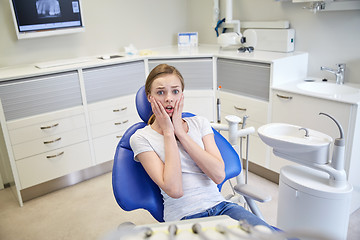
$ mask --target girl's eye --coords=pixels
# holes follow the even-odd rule
[[[174,94],[178,94],[179,92],[180,91],[176,89],[174,90],[173,91]]]
[[[161,90],[156,93],[159,95],[161,95],[165,92]]]

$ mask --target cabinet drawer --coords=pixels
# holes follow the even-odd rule
[[[98,163],[97,164],[108,161],[113,160],[115,154],[116,148],[125,130],[120,132],[102,137],[97,138],[93,140],[96,163]]]
[[[82,128],[86,127],[85,116],[83,115],[77,115],[71,117],[62,119],[58,119],[51,121],[41,122],[37,124],[16,129],[9,130],[9,134],[12,144],[15,145],[21,143],[26,142],[37,139],[44,138],[70,131],[75,129]],[[26,119],[21,121],[27,121]]]
[[[17,168],[21,184],[22,189],[24,189],[65,175],[91,166],[91,162],[90,149],[87,141],[81,143],[70,146],[46,153],[23,159],[19,161],[16,161]]]
[[[218,85],[221,85],[223,90],[232,92],[246,96],[268,101],[269,99],[270,75],[270,64],[253,62],[248,62],[236,60],[232,60],[224,59],[219,58],[217,64],[218,81]]]
[[[220,92],[219,94],[221,101],[221,110],[231,115],[235,115],[241,117],[245,115],[249,116],[248,120],[259,123],[264,124],[267,122],[268,114],[268,102],[249,98],[247,97],[235,95],[230,93]]]
[[[164,63],[171,65],[177,68],[183,77],[185,82],[185,88],[188,90],[196,90],[213,89],[213,63],[212,58],[202,58],[198,59],[173,59],[149,60],[149,72],[159,64]]]
[[[81,128],[72,131],[66,132],[48,137],[18,144],[12,146],[14,154],[15,160],[17,160],[34,155],[64,147],[72,144],[88,140],[87,132],[86,128]]]
[[[127,116],[122,118],[116,119],[93,125],[91,127],[93,138],[95,138],[113,133],[120,132],[127,129],[129,127],[136,122],[138,122],[138,120],[137,116],[133,115],[134,116]]]
[[[208,120],[213,122],[215,117],[215,102],[214,91],[212,90],[190,90],[183,93],[185,97],[183,110],[184,112],[188,112],[201,116],[206,117]]]
[[[92,103],[100,101],[114,98],[131,94],[135,94],[140,87],[144,85],[145,79],[146,78],[144,62],[142,61],[137,61],[135,62],[118,64],[113,66],[101,67],[86,69],[83,72],[86,95],[88,103]]]
[[[70,73],[65,73],[49,75],[37,77],[26,78],[2,82],[0,84],[0,96],[4,110],[6,121],[54,111],[76,106],[82,105],[82,101],[78,76],[77,72],[68,72]]]
[[[135,105],[135,95],[125,97],[117,98],[112,100],[99,102],[100,103],[95,103],[88,106],[89,112],[90,123],[93,124],[104,122],[110,120],[125,118],[129,115],[136,115],[137,113]]]

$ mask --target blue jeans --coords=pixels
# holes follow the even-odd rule
[[[259,225],[263,225],[268,227],[273,230],[275,230],[273,228],[261,219],[252,213],[246,210],[241,206],[237,204],[230,202],[223,201],[213,207],[208,209],[203,212],[192,215],[186,216],[181,219],[182,220],[197,218],[201,218],[211,216],[226,215],[236,220],[244,220],[248,223],[253,226]]]

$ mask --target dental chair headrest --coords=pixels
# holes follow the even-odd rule
[[[145,91],[145,86],[142,86],[138,91],[136,95],[136,106],[138,113],[138,114],[143,121],[147,123],[150,118],[152,115],[153,114],[150,102],[148,100]]]

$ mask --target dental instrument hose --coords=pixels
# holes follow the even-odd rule
[[[249,139],[249,135],[247,135],[246,138],[246,154],[245,158],[246,162],[245,179],[245,184],[249,183],[248,182],[248,149]],[[246,122],[248,117],[246,114],[243,118],[242,123],[242,127],[240,128],[244,129],[246,125]],[[241,161],[243,160],[242,155],[242,138],[240,138],[240,157]]]
[[[221,104],[220,97],[218,97],[217,100],[217,123],[221,123]],[[218,89],[219,92],[221,90],[221,86],[219,86]]]
[[[335,139],[333,149],[333,153],[332,157],[331,166],[337,170],[344,170],[344,162],[345,148],[345,144],[344,133],[343,129],[341,125],[335,118],[328,114],[321,112],[320,111],[319,115],[323,115],[328,117],[332,120],[334,121],[338,128],[340,133],[340,137]]]

